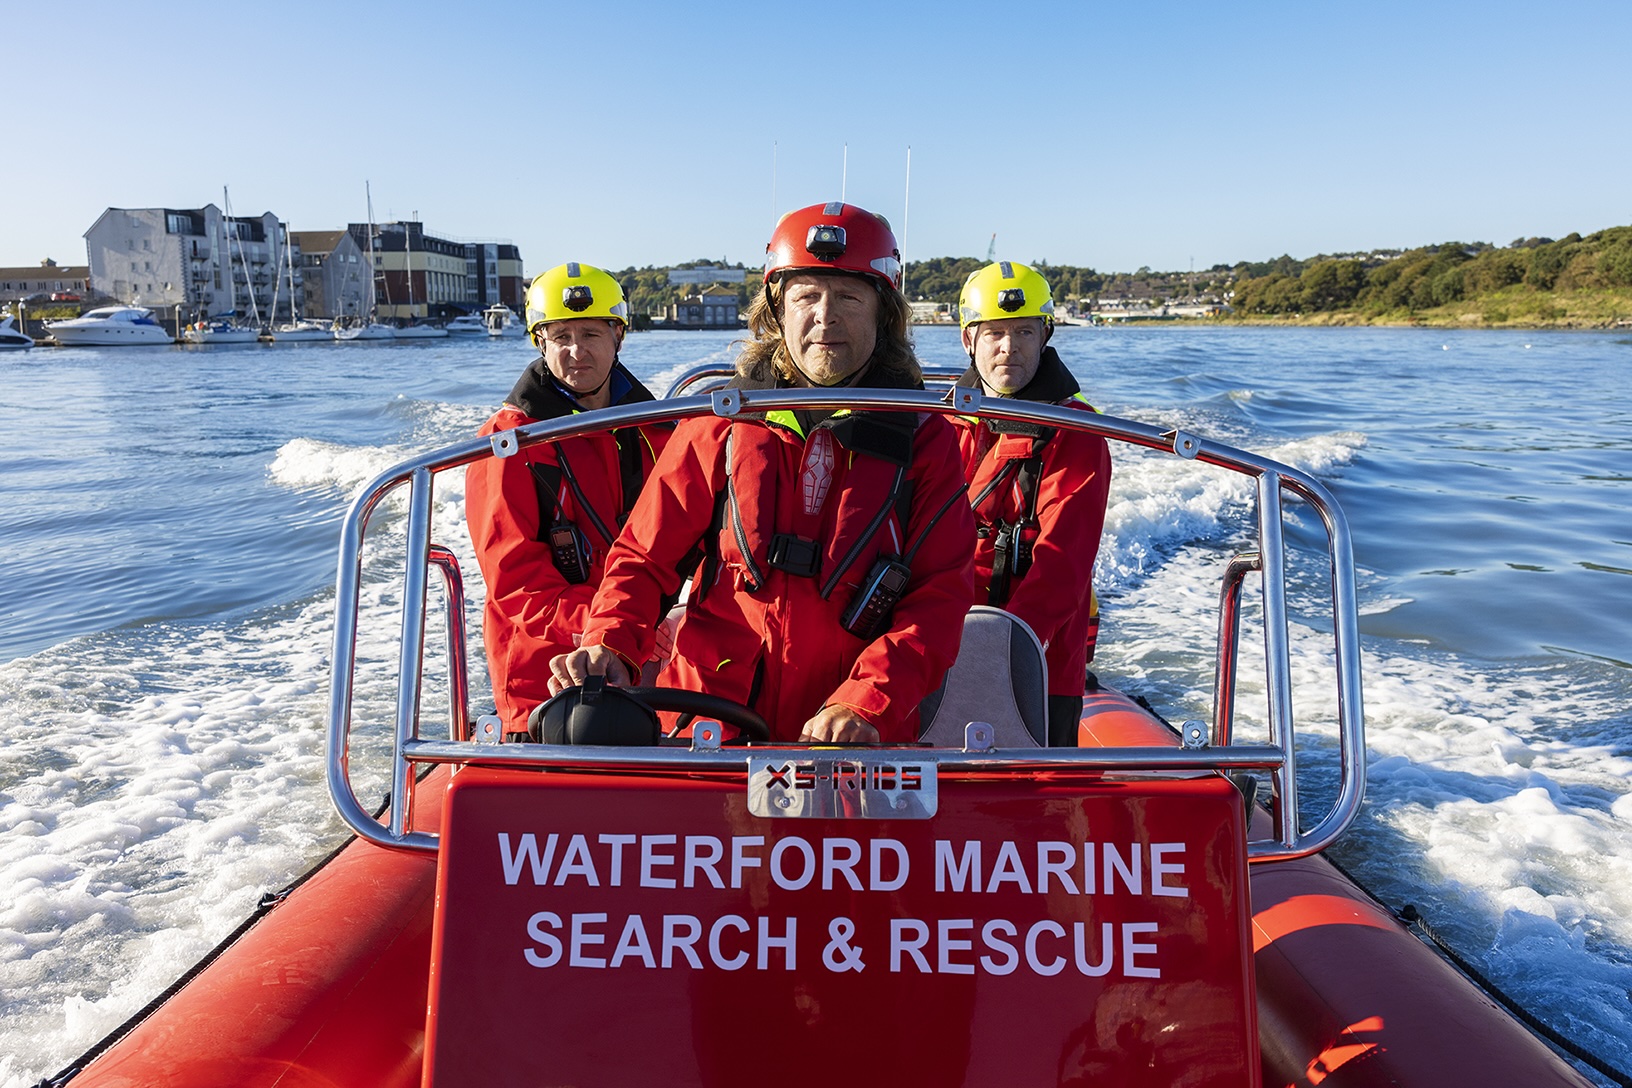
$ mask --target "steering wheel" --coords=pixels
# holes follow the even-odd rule
[[[770,728],[763,718],[753,709],[726,698],[679,688],[634,686],[622,689],[629,694],[640,699],[655,710],[674,712],[682,714],[679,728],[683,728],[698,716],[712,718],[735,727],[748,739],[768,742],[771,738]]]

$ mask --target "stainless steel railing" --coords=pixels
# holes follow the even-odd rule
[[[447,447],[399,464],[376,477],[355,500],[342,525],[327,750],[328,789],[340,815],[357,834],[385,847],[434,852],[436,837],[411,830],[411,768],[417,764],[456,763],[540,767],[590,764],[636,768],[745,769],[746,753],[701,740],[690,748],[594,748],[476,743],[468,717],[462,584],[453,554],[430,543],[434,475],[489,456],[507,457],[538,443],[620,426],[714,414],[720,416],[785,409],[887,409],[967,415],[1083,431],[1250,477],[1257,483],[1256,546],[1228,563],[1221,590],[1213,716],[1210,731],[1199,723],[1186,723],[1180,748],[909,750],[912,759],[944,766],[1011,770],[1020,775],[1046,766],[1125,771],[1267,770],[1273,783],[1276,838],[1248,844],[1251,861],[1273,861],[1311,854],[1335,840],[1354,820],[1363,797],[1365,753],[1352,545],[1344,514],[1323,484],[1295,468],[1184,432],[1057,406],[994,398],[961,387],[942,392],[863,390],[749,391],[715,388],[711,392],[565,417]],[[1339,785],[1332,806],[1308,829],[1301,828],[1287,611],[1282,499],[1289,492],[1318,513],[1326,534],[1338,723]],[[405,486],[409,495],[389,820],[383,827],[355,797],[349,765],[364,536],[383,497]],[[1253,572],[1259,574],[1269,743],[1249,745],[1233,742],[1241,594]],[[446,583],[450,702],[448,740],[421,739],[419,729],[429,569],[435,565]],[[701,368],[677,380],[675,389],[724,384],[718,368]],[[755,745],[756,756],[779,751]]]

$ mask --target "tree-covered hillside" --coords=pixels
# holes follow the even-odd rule
[[[1574,233],[1562,239],[1530,238],[1516,240],[1506,247],[1454,242],[1417,248],[1398,255],[1294,260],[1287,258],[1264,265],[1238,265],[1232,306],[1241,316],[1349,313],[1369,319],[1406,318],[1430,310],[1480,303],[1490,304],[1482,313],[1498,324],[1519,312],[1544,319],[1558,316],[1557,296],[1632,290],[1632,227],[1615,227],[1583,237]]]

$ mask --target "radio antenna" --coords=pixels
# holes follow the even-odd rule
[[[846,198],[848,146],[846,142],[843,146],[841,173],[841,203],[845,202]]]
[[[906,285],[908,228],[910,209],[910,183],[911,149],[909,144],[906,149],[905,188],[903,206],[901,241],[902,285],[904,292]]]

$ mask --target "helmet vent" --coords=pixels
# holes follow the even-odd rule
[[[1000,274],[1002,279],[1011,279],[1015,278],[1011,262],[1004,261],[1000,263]]]
[[[566,266],[566,270],[568,278],[581,278],[580,264],[576,262],[568,262]]]
[[[830,202],[823,207],[823,216],[836,217],[843,214],[844,205],[842,201],[840,202]]]

